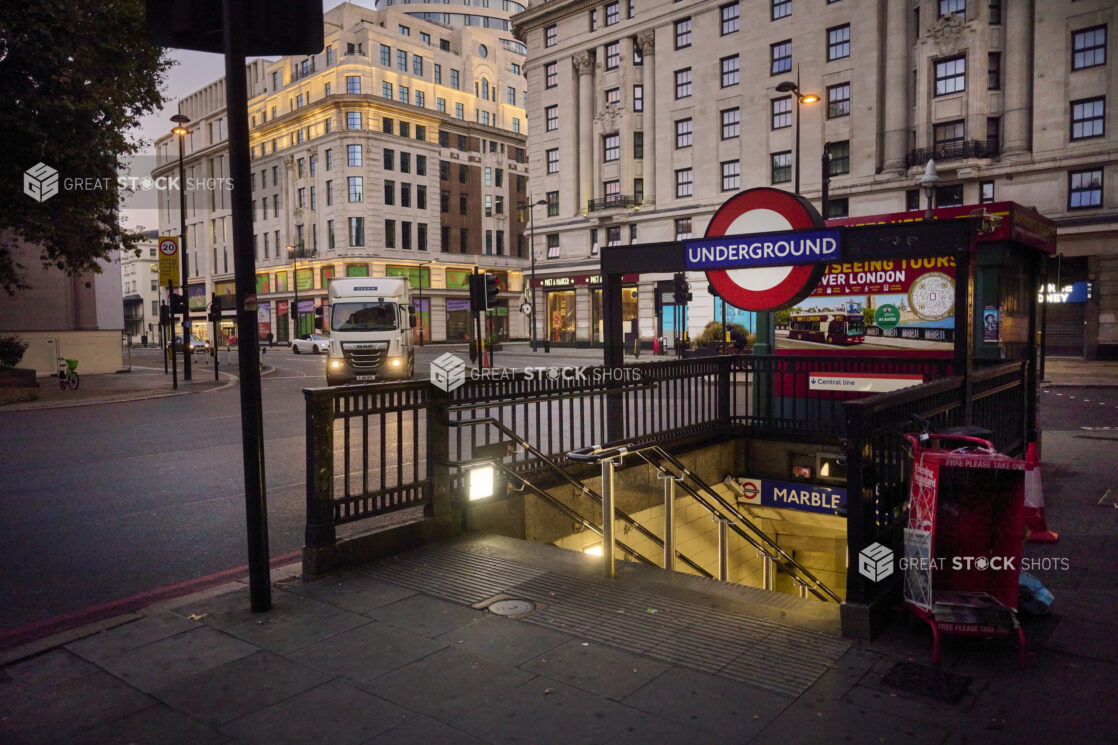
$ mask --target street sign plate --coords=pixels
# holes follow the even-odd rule
[[[181,279],[180,267],[179,238],[175,236],[162,236],[158,239],[159,247],[159,287],[167,287],[168,280],[177,285]]]
[[[745,236],[763,233],[778,233],[824,227],[823,219],[809,202],[795,195],[776,189],[761,187],[740,192],[722,204],[711,219],[704,237],[709,240],[725,236]],[[811,293],[822,275],[825,265],[821,262],[792,265],[707,270],[708,279],[723,299],[733,306],[746,310],[769,311],[790,307]]]

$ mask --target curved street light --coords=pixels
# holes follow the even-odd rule
[[[190,346],[191,338],[189,323],[189,305],[187,285],[188,281],[188,258],[186,242],[186,219],[184,157],[184,140],[189,130],[184,126],[192,120],[179,112],[170,118],[176,124],[171,133],[178,136],[179,166],[180,213],[181,290],[183,303],[182,320],[183,381],[188,381],[192,379]]]

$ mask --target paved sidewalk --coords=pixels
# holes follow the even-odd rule
[[[1053,570],[1037,572],[1057,596],[1051,616],[1024,619],[1029,638],[1029,666],[1019,671],[1014,642],[946,639],[942,664],[930,666],[931,637],[923,624],[896,622],[872,644],[838,638],[834,607],[626,563],[613,582],[601,578],[599,559],[546,546],[478,535],[433,545],[312,582],[302,581],[295,566],[273,572],[273,611],[253,615],[244,582],[223,586],[0,654],[0,741],[14,745],[45,743],[168,745],[213,743],[354,745],[488,743],[574,744],[849,743],[1001,744],[1118,741],[1118,708],[1113,695],[1118,659],[1112,631],[1118,620],[1118,575],[1110,565],[1118,543],[1118,509],[1096,503],[1097,493],[1114,475],[1112,469],[1092,469],[1090,444],[1068,433],[1052,433],[1045,468],[1049,520],[1062,536],[1054,546],[1027,545],[1028,557],[1053,560]],[[483,608],[504,596],[530,602],[520,617],[503,617]]]
[[[1091,361],[1075,358],[1066,358],[1050,357],[1045,361],[1044,378],[1040,386],[1075,387],[1089,387],[1118,386],[1118,361]]]

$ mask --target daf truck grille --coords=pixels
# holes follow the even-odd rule
[[[342,345],[342,350],[347,363],[353,370],[360,370],[375,371],[383,365],[387,352],[387,344],[355,343]]]

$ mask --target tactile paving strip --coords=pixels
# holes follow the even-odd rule
[[[374,564],[364,571],[375,577],[454,602],[472,604],[501,593],[538,602],[536,610],[520,620],[564,632],[598,643],[731,679],[787,696],[797,696],[807,689],[848,650],[850,642],[836,637],[738,613],[717,610],[614,584],[605,591],[602,583],[550,572],[510,561],[434,545]]]

